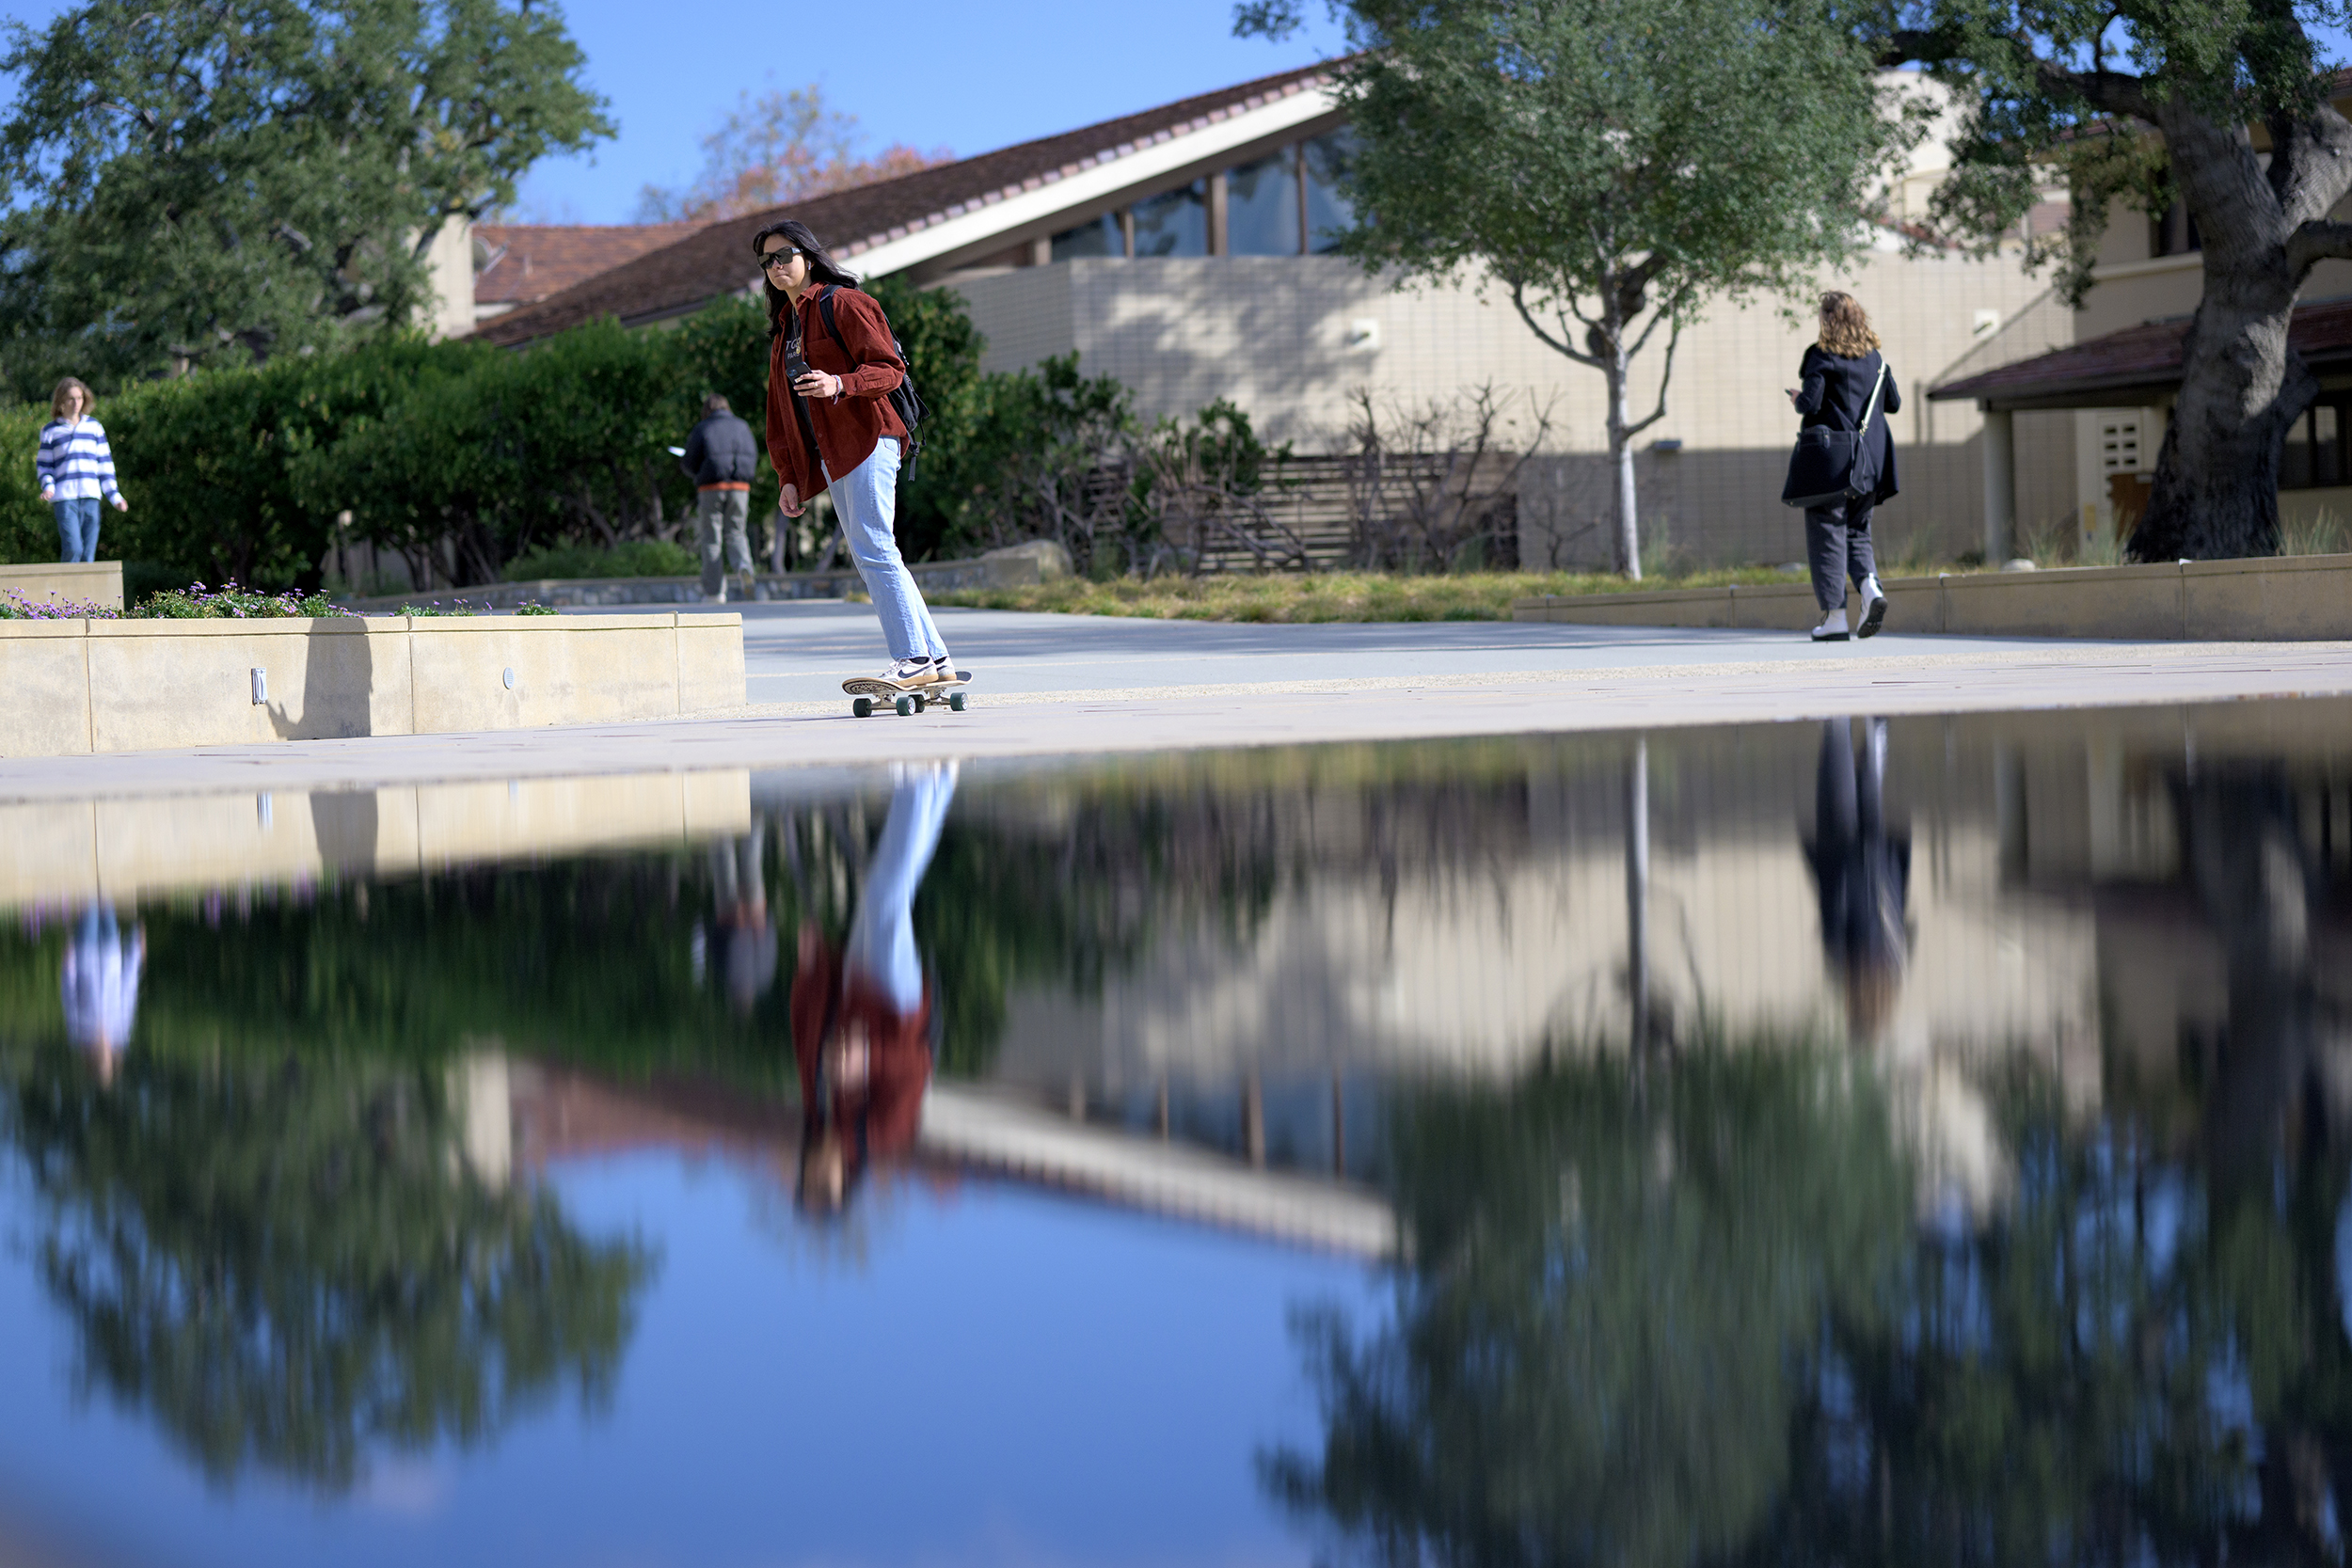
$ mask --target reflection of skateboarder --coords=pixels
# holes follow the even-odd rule
[[[845,947],[834,948],[812,922],[803,924],[790,1003],[791,1027],[804,1116],[798,1197],[804,1212],[830,1214],[843,1209],[869,1161],[911,1148],[918,1130],[922,1096],[930,1077],[932,999],[912,929],[911,904],[936,848],[955,784],[954,764],[911,772],[899,781],[853,913]]]

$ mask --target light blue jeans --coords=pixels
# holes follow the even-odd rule
[[[835,476],[826,469],[829,491],[850,553],[878,614],[890,655],[896,659],[946,657],[948,652],[895,542],[896,479],[900,466],[899,443],[894,438],[882,438],[866,460],[846,476]]]
[[[911,925],[911,905],[936,849],[958,777],[952,764],[923,767],[910,771],[895,787],[890,808],[853,914],[845,955],[847,965],[879,990],[900,1014],[912,1013],[922,1001],[922,973]]]
[[[52,504],[59,533],[63,562],[94,562],[100,533],[101,499],[95,497],[55,499]]]

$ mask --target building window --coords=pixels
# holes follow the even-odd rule
[[[2347,423],[2352,421],[2352,391],[2327,392],[2291,427],[2282,451],[2280,489],[2305,489],[2352,484],[2352,470],[2347,469],[2344,437]]]
[[[1298,149],[1287,146],[1274,155],[1233,169],[1227,174],[1227,253],[1233,256],[1295,256],[1300,253]]]
[[[1321,254],[1335,250],[1339,237],[1355,224],[1353,206],[1342,191],[1340,182],[1354,150],[1354,138],[1350,130],[1343,128],[1302,144],[1307,247],[1311,253]]]
[[[2156,258],[2201,251],[2201,238],[2196,224],[2184,205],[2176,200],[2162,214],[2151,219],[2151,256]]]
[[[1118,214],[1107,214],[1087,223],[1053,235],[1051,242],[1051,259],[1056,262],[1082,258],[1118,258],[1125,255],[1124,239]]]
[[[1136,203],[1133,208],[1136,257],[1202,257],[1208,255],[1207,182],[1196,181],[1189,185]]]

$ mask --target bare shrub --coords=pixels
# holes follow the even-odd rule
[[[1516,496],[1520,471],[1552,429],[1554,402],[1527,394],[1524,415],[1513,411],[1520,399],[1489,384],[1418,404],[1400,397],[1380,400],[1360,387],[1352,395],[1354,413],[1346,432],[1346,467],[1355,564],[1372,570],[1451,572],[1470,562],[1484,564],[1505,543],[1516,544]]]

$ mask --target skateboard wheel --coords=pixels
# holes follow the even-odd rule
[[[854,716],[861,719],[871,716],[873,709],[872,700],[866,697],[859,697],[853,700],[852,710]]]
[[[966,694],[960,691],[950,693],[948,701],[951,711],[960,712],[964,711],[966,706]]]
[[[920,715],[927,709],[927,700],[922,694],[917,693],[913,695],[914,709],[915,714]]]
[[[914,705],[916,699],[910,695],[898,698],[894,705],[897,713],[901,717],[910,716],[915,711]]]

